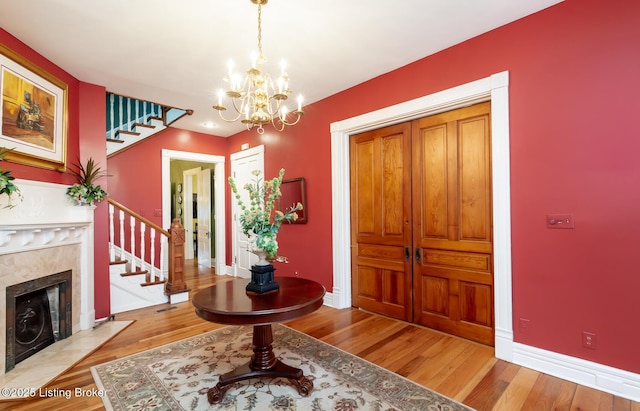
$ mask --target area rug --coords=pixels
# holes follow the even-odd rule
[[[91,371],[98,388],[106,392],[103,398],[107,410],[235,410],[314,411],[328,410],[339,411],[373,410],[378,411],[455,411],[472,409],[378,366],[283,325],[275,324],[273,328],[273,349],[278,358],[289,365],[300,368],[315,386],[309,396],[303,397],[286,379],[278,378],[251,379],[236,383],[228,390],[220,403],[211,406],[207,399],[207,390],[217,384],[219,376],[249,361],[252,354],[252,326],[230,326],[93,367]]]

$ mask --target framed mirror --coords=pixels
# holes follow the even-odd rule
[[[300,177],[286,180],[284,179],[280,188],[282,195],[280,199],[279,208],[283,212],[288,208],[290,208],[298,202],[302,203],[303,209],[295,212],[298,214],[298,220],[291,222],[295,224],[303,224],[307,222],[307,212],[305,180],[304,177]]]

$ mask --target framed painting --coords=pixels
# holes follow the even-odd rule
[[[1,125],[0,146],[12,150],[5,155],[6,160],[38,167],[62,171],[66,170],[67,116],[67,84],[0,43],[0,69]]]
[[[291,222],[301,224],[307,223],[307,215],[306,192],[305,181],[304,177],[295,178],[287,180],[283,180],[282,184],[280,188],[281,192],[280,203],[280,210],[284,212],[286,209],[291,207],[299,202],[303,205],[303,210],[297,210],[298,218],[294,221]]]

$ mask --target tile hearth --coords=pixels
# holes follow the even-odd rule
[[[87,356],[130,325],[134,321],[106,321],[93,328],[78,332],[67,338],[47,347],[41,351],[16,365],[14,369],[5,374],[0,376],[0,391],[4,392],[3,388],[17,388],[38,390],[45,387],[59,375]],[[0,401],[7,398],[1,396]]]

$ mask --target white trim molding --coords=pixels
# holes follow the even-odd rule
[[[506,71],[473,82],[331,124],[332,187],[333,283],[333,301],[335,308],[351,307],[350,191],[349,162],[349,135],[358,133],[451,110],[485,101],[491,101],[492,128],[492,151],[494,246],[494,288],[496,336],[496,357],[511,361],[511,345],[513,341],[511,293],[511,283],[510,171],[508,89],[510,79]]]
[[[513,343],[513,363],[589,387],[636,401],[640,401],[640,375],[590,361],[553,352],[518,343]]]
[[[333,287],[331,298],[325,299],[325,303],[337,308],[351,307],[351,277],[349,139],[350,135],[459,108],[484,101],[491,101],[492,143],[493,222],[494,260],[495,354],[497,358],[640,402],[640,375],[595,363],[517,343],[513,339],[511,239],[509,100],[509,73],[504,71],[476,81],[331,124],[332,198],[332,223]]]

